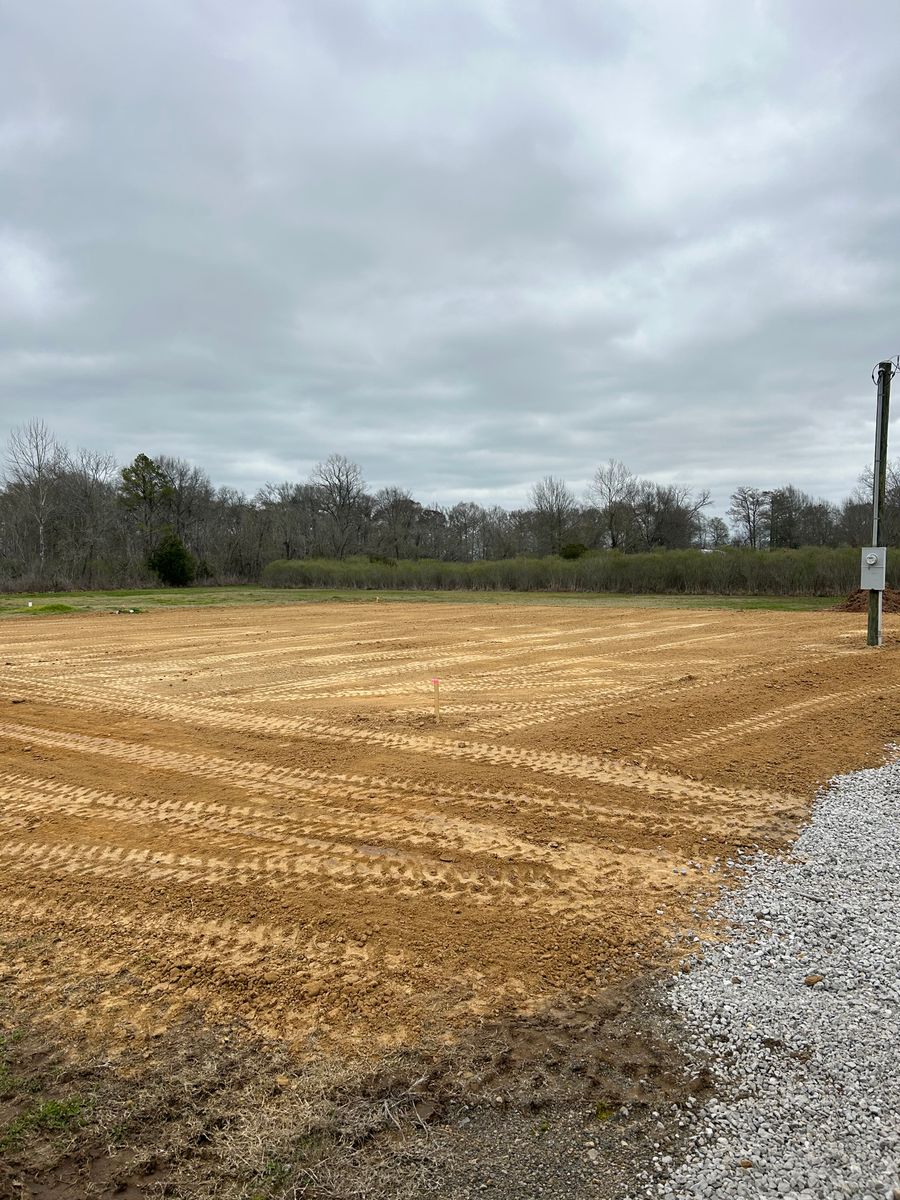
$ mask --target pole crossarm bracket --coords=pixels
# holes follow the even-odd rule
[[[871,375],[872,382],[877,385],[879,372],[883,362],[891,365],[891,379],[895,376],[900,368],[900,353],[891,359],[883,360],[874,366]]]

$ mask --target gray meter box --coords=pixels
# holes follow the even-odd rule
[[[886,580],[886,560],[887,552],[885,547],[868,547],[862,549],[860,585],[862,589],[881,591],[885,590]]]

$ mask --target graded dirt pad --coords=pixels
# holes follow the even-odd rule
[[[801,820],[817,784],[839,770],[879,761],[883,745],[898,734],[898,645],[868,652],[860,619],[843,615],[623,609],[326,605],[13,620],[0,626],[0,927],[19,947],[4,968],[74,1038],[115,1048],[157,1035],[189,1011],[286,1041],[299,1056],[332,1048],[390,1048],[454,1034],[498,1013],[528,1013],[677,957],[698,896],[722,882],[720,866],[738,847],[783,844]],[[442,721],[434,724],[431,678],[441,678]]]
[[[839,771],[882,761],[884,745],[900,737],[899,623],[888,617],[886,648],[866,650],[863,619],[849,614],[494,606],[336,604],[10,620],[0,625],[0,999],[0,1035],[26,1016],[38,1043],[66,1047],[102,1109],[89,1135],[103,1148],[132,1128],[144,1094],[168,1096],[166,1114],[142,1118],[144,1129],[178,1129],[189,1147],[231,1137],[228,1112],[268,1112],[280,1093],[295,1097],[284,1139],[311,1113],[307,1082],[324,1063],[366,1063],[359,1096],[386,1120],[395,1080],[418,1115],[412,1085],[453,1102],[539,1097],[563,1073],[574,1104],[634,1100],[649,1113],[686,1083],[678,1063],[623,984],[677,963],[698,926],[692,908],[721,885],[739,848],[788,844],[820,783]],[[4,1109],[4,1061],[0,1061],[0,1143],[15,1121],[69,1120],[20,1096]],[[121,1171],[137,1197],[153,1164],[131,1157]],[[274,1196],[260,1134],[256,1193]],[[434,1195],[468,1195],[479,1170],[449,1191],[450,1167]],[[69,1189],[42,1193],[65,1199],[84,1194],[84,1157]],[[407,1071],[379,1076],[379,1064],[412,1052]],[[197,1064],[193,1079],[183,1069],[167,1083],[167,1060]],[[192,1191],[180,1177],[175,1195],[211,1195],[207,1181]],[[435,724],[431,679],[438,677],[443,713]],[[234,1058],[235,1036],[242,1044],[262,1048]],[[201,1062],[191,1047],[218,1045]],[[486,1146],[497,1136],[481,1121]]]

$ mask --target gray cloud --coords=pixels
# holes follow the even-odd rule
[[[0,8],[0,414],[9,425],[38,414],[65,439],[131,457],[140,450],[180,454],[205,464],[217,481],[253,490],[266,480],[300,476],[332,450],[360,460],[372,485],[400,482],[424,499],[521,503],[532,480],[550,471],[582,487],[599,461],[616,455],[638,472],[710,487],[720,509],[736,484],[793,482],[817,494],[842,495],[871,456],[872,363],[899,350],[900,170],[892,154],[900,128],[900,82],[893,59],[900,9],[886,0],[719,3],[714,0],[628,0],[601,6],[570,0],[262,0],[258,3],[52,1]]]

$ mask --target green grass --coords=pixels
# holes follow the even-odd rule
[[[19,1080],[12,1073],[7,1063],[0,1063],[0,1100],[3,1100],[14,1094],[17,1090],[19,1085]]]
[[[50,603],[48,604],[38,604],[26,610],[29,615],[41,616],[48,615],[56,615],[78,611],[76,607],[72,605],[64,603]]]
[[[17,1149],[23,1142],[36,1133],[49,1134],[62,1133],[80,1124],[85,1105],[80,1097],[76,1096],[64,1101],[50,1100],[25,1111],[6,1125],[0,1133],[0,1151],[6,1152]]]
[[[807,611],[828,609],[839,602],[839,597],[726,596],[704,595],[631,595],[619,593],[579,593],[458,591],[371,591],[355,589],[280,589],[240,586],[175,589],[141,589],[32,594],[0,594],[0,616],[19,616],[40,617],[81,613],[118,613],[127,617],[158,608],[234,605],[276,605],[331,602],[362,604],[382,603],[393,604],[415,603],[600,607]]]

